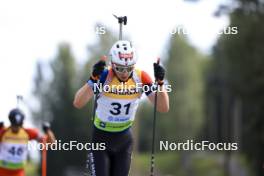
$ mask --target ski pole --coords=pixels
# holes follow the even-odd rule
[[[47,142],[47,137],[48,139],[47,132],[49,128],[50,130],[50,124],[48,122],[44,122],[42,126],[43,130],[45,134],[43,138],[42,142],[44,146],[44,147],[41,153],[41,165],[42,171],[41,169],[42,174],[40,175],[44,176],[47,176],[47,152],[46,148]]]
[[[92,120],[92,125],[93,125],[96,113],[97,103],[97,101],[99,97],[99,92],[100,94],[99,90],[95,89],[97,90],[94,90],[94,98],[92,112],[92,117],[91,122]],[[90,152],[88,154],[86,165],[86,167],[88,171],[88,175],[92,175],[93,170],[92,166],[94,162],[93,159],[93,154],[94,153]],[[107,59],[107,57],[106,56],[102,56],[101,59],[102,61],[106,61]],[[100,82],[100,77],[99,77],[96,83],[97,84],[101,83]]]
[[[41,152],[41,165],[42,169],[41,170],[42,176],[46,176],[47,174],[47,152],[46,147],[44,147],[44,148]],[[17,100],[17,108],[19,108],[22,101],[25,103],[23,100],[23,96],[22,95],[18,95],[16,96]],[[49,129],[50,128],[50,124],[48,122],[44,122],[46,123],[43,123],[43,129],[45,133],[46,133],[46,129]],[[43,137],[42,142],[45,145],[43,146],[46,146],[47,140],[47,134],[45,134]]]
[[[156,122],[157,106],[157,96],[158,86],[159,86],[157,82],[157,80],[155,80],[155,84],[157,87],[157,89],[155,93],[154,102],[154,109],[153,124],[152,139],[152,143],[151,158],[151,163],[150,176],[154,176],[154,172],[155,160],[155,138],[156,128],[155,130],[156,126]],[[157,63],[158,65],[160,62],[160,58],[158,58]]]
[[[19,110],[20,103],[23,99],[23,96],[21,95],[17,95],[16,99],[17,97],[17,107]]]
[[[47,140],[47,136],[46,134],[43,138],[43,141],[42,142],[45,147],[43,149],[41,153],[41,157],[42,155],[41,160],[42,160],[41,162],[42,174],[40,175],[45,176],[47,175],[47,152],[46,148]]]
[[[127,23],[127,17],[126,16],[122,17],[117,17],[117,16],[113,14],[114,17],[118,19],[119,27],[119,40],[122,40],[122,33],[123,27],[122,29],[123,24],[126,25]]]

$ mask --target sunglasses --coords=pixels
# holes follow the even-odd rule
[[[127,67],[114,65],[114,69],[116,72],[123,73],[127,72],[128,73],[132,72],[134,68],[134,66],[129,66]]]

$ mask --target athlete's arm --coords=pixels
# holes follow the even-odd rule
[[[75,95],[74,101],[73,104],[76,108],[80,109],[81,108],[85,105],[86,105],[88,101],[92,98],[93,94],[93,85],[96,84],[97,80],[101,79],[100,78],[100,76],[103,72],[105,68],[106,64],[105,59],[107,59],[103,57],[101,60],[96,63],[93,67],[92,75],[86,84],[79,89]]]
[[[83,106],[87,104],[88,101],[92,98],[94,93],[93,92],[92,88],[86,83],[85,85],[84,85],[76,92],[73,104],[74,106],[75,107],[79,109],[83,107]]]
[[[37,129],[31,128],[26,128],[25,131],[27,132],[29,136],[29,140],[35,140],[39,142],[43,142],[44,136],[41,135]],[[48,129],[46,133],[45,133],[47,138],[47,142],[50,143],[54,143],[56,140],[54,133],[49,129]]]
[[[46,134],[47,138],[47,143],[55,143],[56,139],[54,134],[51,129],[48,129],[45,134]]]

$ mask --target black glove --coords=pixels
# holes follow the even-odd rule
[[[105,68],[106,64],[107,63],[103,60],[98,61],[93,67],[92,76],[93,79],[99,79],[99,77],[102,73]]]
[[[46,132],[47,134],[47,132],[50,128],[50,123],[49,122],[45,122],[42,124],[42,128],[45,134]]]
[[[0,122],[0,128],[3,128],[4,126],[4,122]]]
[[[162,66],[157,63],[155,63],[153,64],[154,68],[154,73],[155,79],[158,83],[159,85],[163,85],[164,81],[163,82],[165,75],[165,70]]]

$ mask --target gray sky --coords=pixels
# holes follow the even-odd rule
[[[128,23],[123,32],[129,35],[136,47],[139,58],[138,67],[143,67],[152,75],[152,64],[158,56],[163,56],[166,52],[165,44],[176,26],[184,26],[189,33],[188,37],[191,43],[205,53],[209,53],[211,48],[218,36],[217,32],[222,30],[228,23],[228,17],[214,18],[213,13],[217,8],[221,0],[202,0],[198,3],[190,3],[179,0],[166,0],[148,1],[136,0],[132,1],[116,0],[95,1],[79,0],[69,0],[65,1],[61,0],[1,0],[0,5],[0,78],[1,82],[0,101],[0,120],[7,122],[7,115],[10,109],[16,106],[16,95],[20,93],[29,104],[33,104],[31,92],[32,92],[36,61],[39,60],[47,62],[55,56],[58,44],[62,42],[67,42],[71,44],[75,57],[81,62],[87,59],[88,54],[86,48],[88,44],[93,44],[96,39],[94,24],[99,21],[118,33],[118,25],[112,14],[128,16]],[[30,116],[27,106],[21,106],[28,116]],[[26,124],[31,125],[30,120],[26,120]],[[107,54],[107,51],[101,54]]]

